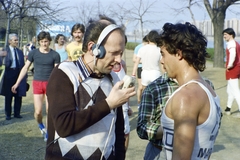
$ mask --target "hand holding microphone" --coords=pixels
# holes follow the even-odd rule
[[[135,79],[130,76],[126,75],[123,79],[123,80],[116,83],[115,85],[112,89],[109,95],[106,99],[107,102],[111,110],[112,109],[119,107],[123,104],[129,101],[129,98],[137,94],[136,93],[134,86],[135,84]]]

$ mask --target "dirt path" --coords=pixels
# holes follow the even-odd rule
[[[21,111],[22,119],[13,119],[9,121],[5,121],[4,108],[4,98],[0,96],[0,160],[37,160],[44,159],[45,148],[45,144],[33,116],[34,109],[33,108],[33,103],[31,87],[29,93],[28,91],[27,97],[23,98],[23,106]],[[223,116],[221,128],[215,144],[214,152],[211,157],[211,160],[235,160],[239,159],[240,155],[239,151],[240,145],[240,119],[235,119],[231,116]],[[130,104],[134,112],[133,116],[130,117],[131,128],[129,150],[128,148],[126,159],[129,160],[138,160],[143,159],[143,156],[147,142],[146,140],[142,140],[137,136],[136,131],[137,110],[136,101],[136,96],[130,100]],[[227,94],[226,93],[226,84],[224,70],[223,68],[213,68],[212,63],[208,62],[207,65],[207,69],[201,74],[213,82],[217,93],[221,100],[222,109],[224,109],[226,105]],[[128,73],[130,74],[132,70],[133,65],[132,60],[133,51],[126,51],[123,57],[126,61],[128,69]],[[233,111],[237,111],[237,106],[234,101]],[[31,75],[29,79],[31,85]]]

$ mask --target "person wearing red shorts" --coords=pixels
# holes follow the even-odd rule
[[[44,139],[44,141],[47,141],[47,131],[42,121],[43,117],[42,112],[42,107],[44,103],[44,99],[45,99],[46,111],[47,114],[48,110],[48,104],[46,94],[46,85],[47,87],[49,77],[54,67],[59,63],[60,63],[60,58],[59,54],[55,51],[49,48],[51,40],[52,40],[50,35],[49,32],[47,32],[43,31],[39,33],[37,37],[39,45],[40,45],[39,49],[37,49],[30,51],[29,55],[24,67],[22,69],[18,78],[16,82],[12,87],[12,92],[15,93],[20,83],[25,75],[27,74],[28,70],[32,63],[34,64],[34,75],[32,85],[33,85],[34,103],[35,113],[34,111],[34,116],[38,124],[40,130],[43,135]]]

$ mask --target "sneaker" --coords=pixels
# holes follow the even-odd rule
[[[237,113],[232,116],[234,118],[240,118],[240,112]]]
[[[138,111],[140,108],[140,103],[138,103],[137,108],[138,106]]]
[[[48,134],[47,131],[44,137],[44,141],[47,142],[48,136]]]
[[[41,128],[43,129],[40,129],[40,131],[43,136],[45,142],[46,142],[48,137],[47,130],[45,128]]]
[[[226,106],[225,113],[227,115],[231,115],[231,108],[227,107]]]

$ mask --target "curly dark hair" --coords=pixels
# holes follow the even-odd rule
[[[66,37],[62,34],[57,34],[56,38],[55,36],[55,41],[53,42],[58,43],[58,41],[60,37],[64,37],[64,40],[66,40]]]
[[[183,58],[187,61],[189,65],[193,66],[196,70],[201,71],[201,72],[205,70],[206,66],[206,59],[208,56],[208,54],[206,50],[207,48],[207,40],[200,30],[199,30],[193,25],[188,22],[184,24],[179,23],[175,24],[168,23],[164,24],[162,32],[156,40],[158,46],[162,47],[162,46],[166,47],[166,50],[171,54],[177,54],[177,50],[181,50]]]
[[[72,26],[71,33],[72,37],[73,36],[73,32],[74,32],[79,29],[81,29],[79,30],[83,33],[85,33],[85,26],[83,24],[77,23],[76,24]]]
[[[46,39],[45,38],[49,40],[50,42],[52,39],[49,32],[45,31],[41,31],[37,36],[38,43],[40,40]]]

